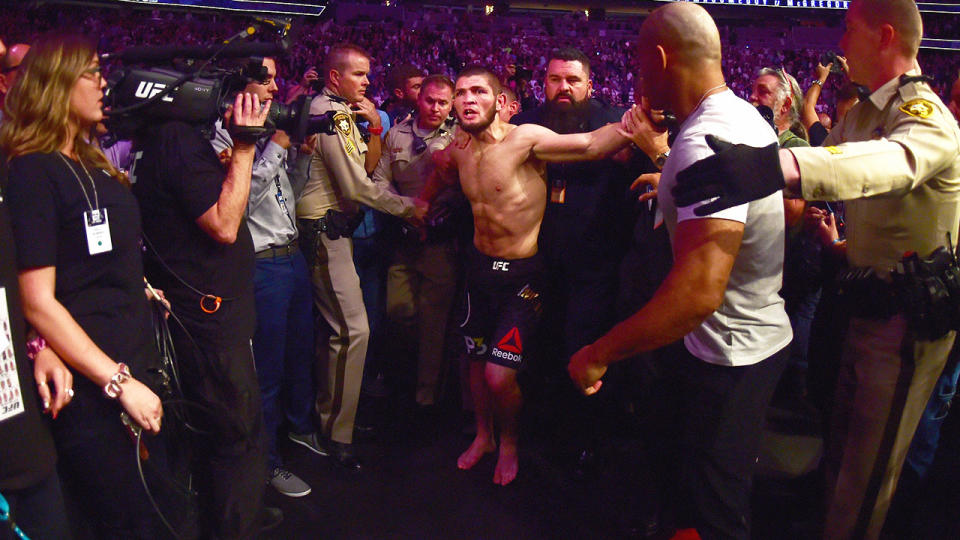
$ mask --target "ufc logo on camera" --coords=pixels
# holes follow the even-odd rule
[[[135,93],[135,97],[145,99],[151,98],[162,91],[166,89],[166,85],[162,83],[145,81],[141,81],[139,84]],[[174,98],[169,94],[160,99],[162,101],[169,102],[173,102]]]

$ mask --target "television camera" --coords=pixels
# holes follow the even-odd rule
[[[147,127],[170,121],[180,121],[197,126],[207,135],[211,134],[215,123],[233,102],[232,98],[252,81],[265,81],[268,75],[262,58],[278,56],[287,50],[290,22],[281,20],[257,19],[257,23],[245,29],[219,46],[140,46],[102,55],[102,61],[118,60],[123,63],[122,68],[112,72],[108,78],[104,99],[106,120],[109,135],[103,146],[109,146],[114,140],[131,139]],[[289,105],[273,100],[263,128],[246,128],[242,136],[256,139],[279,129],[288,133],[292,140],[300,142],[313,133],[333,131],[331,114],[309,115],[310,99],[302,96]],[[275,29],[279,39],[269,42],[247,42],[243,40],[264,29]],[[214,64],[217,59],[233,59],[229,67],[221,67]]]

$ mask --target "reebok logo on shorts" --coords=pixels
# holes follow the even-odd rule
[[[522,344],[519,332],[517,327],[513,327],[498,343],[493,349],[491,354],[500,358],[517,362],[522,361]]]

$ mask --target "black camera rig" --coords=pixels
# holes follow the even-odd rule
[[[125,64],[109,76],[104,100],[106,120],[109,134],[103,146],[109,146],[115,140],[132,139],[144,129],[169,121],[179,121],[198,126],[206,134],[212,134],[214,124],[232,103],[232,98],[252,81],[264,81],[268,75],[262,58],[277,56],[286,51],[290,22],[260,19],[256,23],[220,45],[208,47],[192,46],[135,47],[101,56],[103,61],[118,60]],[[254,130],[259,137],[278,129],[286,131],[294,141],[300,142],[312,133],[331,132],[331,115],[309,115],[310,101],[305,95],[289,105],[273,101],[263,129]],[[265,28],[278,29],[276,42],[247,42],[241,41]],[[212,65],[216,59],[236,59],[231,67],[225,68]],[[140,63],[145,67],[134,67],[127,64]]]

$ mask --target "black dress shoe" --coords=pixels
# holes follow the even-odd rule
[[[260,512],[260,532],[263,533],[274,529],[282,523],[283,519],[283,513],[279,508],[273,507],[263,507]]]
[[[335,442],[331,441],[329,447],[334,463],[348,472],[357,473],[362,470],[362,466],[355,452],[354,445]]]

